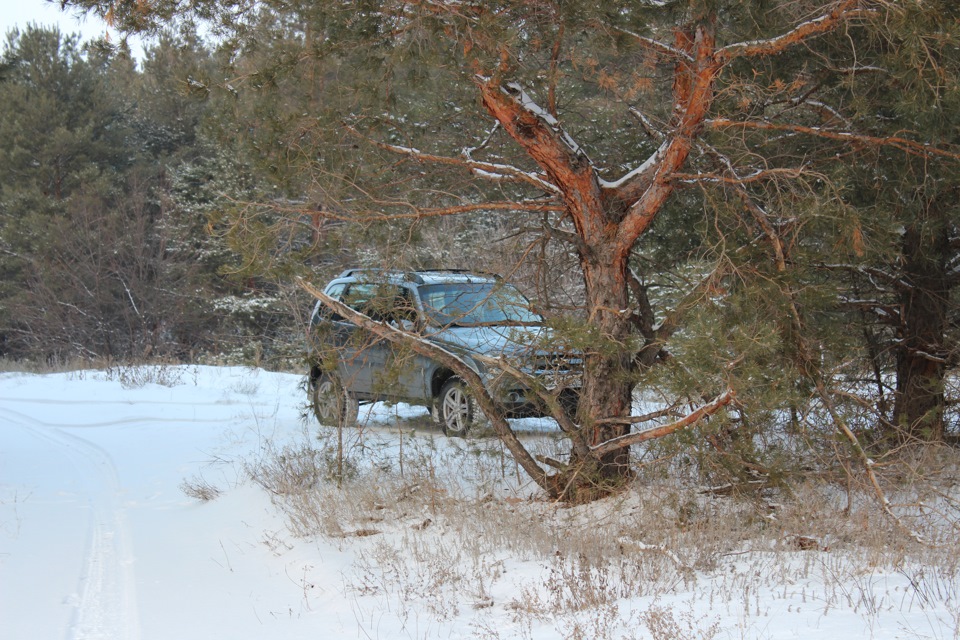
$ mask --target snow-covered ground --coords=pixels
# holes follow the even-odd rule
[[[299,376],[242,368],[186,367],[103,372],[89,371],[43,375],[0,373],[0,639],[149,640],[392,638],[777,638],[958,638],[958,572],[927,571],[907,554],[892,562],[882,551],[788,550],[726,540],[729,550],[699,562],[696,551],[673,546],[631,525],[645,498],[629,496],[585,512],[527,500],[531,490],[501,458],[491,457],[501,476],[467,466],[498,450],[495,442],[448,441],[432,429],[406,421],[403,431],[390,428],[391,421],[416,413],[377,405],[366,414],[365,457],[356,452],[356,433],[348,464],[380,468],[404,490],[388,505],[371,485],[369,499],[327,485],[302,495],[316,495],[314,531],[288,517],[298,509],[250,479],[250,471],[289,463],[295,452],[335,442],[335,433],[318,442],[303,425],[304,397]],[[534,530],[545,520],[557,536],[536,545],[561,547],[572,536],[592,532],[599,517],[618,539],[598,542],[620,550],[612,571],[593,561],[551,558],[534,552]],[[418,475],[476,485],[440,491],[399,507],[405,496],[426,485],[410,480]],[[464,523],[437,505],[451,495],[464,496],[491,521],[467,516]],[[530,423],[527,438],[550,437],[542,424]],[[441,467],[451,460],[465,471],[447,476]],[[528,542],[505,529],[523,527],[529,522]],[[202,501],[195,495],[206,487],[220,494]],[[492,541],[477,541],[476,531],[487,531]],[[335,463],[328,447],[321,460]]]

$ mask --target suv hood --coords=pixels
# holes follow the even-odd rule
[[[521,359],[550,353],[536,346],[540,341],[549,336],[549,329],[539,326],[510,326],[479,326],[451,327],[428,333],[426,337],[442,346],[449,347],[458,352],[475,353],[491,357],[504,356]]]

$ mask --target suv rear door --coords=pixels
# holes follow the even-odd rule
[[[426,381],[428,371],[432,371],[432,361],[389,341],[379,338],[329,310],[319,309],[320,317],[313,320],[316,328],[316,348],[322,361],[336,362],[339,375],[348,390],[364,399],[420,400],[429,399],[429,386]],[[388,283],[352,282],[330,284],[326,293],[351,308],[373,319],[407,331],[415,331],[424,325],[412,291],[405,287]]]
[[[353,393],[368,395],[372,392],[372,375],[377,365],[382,366],[384,356],[379,352],[383,347],[380,341],[367,331],[360,328],[329,309],[318,305],[317,314],[313,321],[315,348],[322,362],[336,362],[337,371],[345,387]],[[333,283],[324,292],[331,297],[362,313],[369,314],[368,303],[374,292],[369,288],[375,286],[362,283]]]

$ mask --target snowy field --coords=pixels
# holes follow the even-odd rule
[[[657,515],[682,513],[674,494],[637,491],[598,504],[570,509],[542,502],[492,440],[447,440],[412,409],[376,406],[364,413],[364,428],[346,435],[342,461],[336,454],[337,432],[322,433],[304,420],[302,377],[242,368],[186,367],[49,374],[0,373],[0,637],[4,640],[227,640],[369,638],[693,639],[722,638],[818,639],[959,638],[960,585],[955,532],[929,550],[894,545],[895,535],[879,532],[874,544],[864,547],[850,543],[852,531],[875,526],[865,518],[833,526],[786,513],[773,516],[767,532],[748,539],[731,532],[745,516],[719,499],[691,501],[696,513],[677,526],[658,526]],[[549,454],[557,439],[549,425],[531,420],[517,426]],[[349,478],[341,489],[328,476],[341,467]]]

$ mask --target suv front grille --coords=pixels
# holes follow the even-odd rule
[[[582,371],[583,363],[581,358],[567,355],[556,354],[543,357],[536,358],[534,365],[534,373],[538,375],[564,373],[572,373]]]

